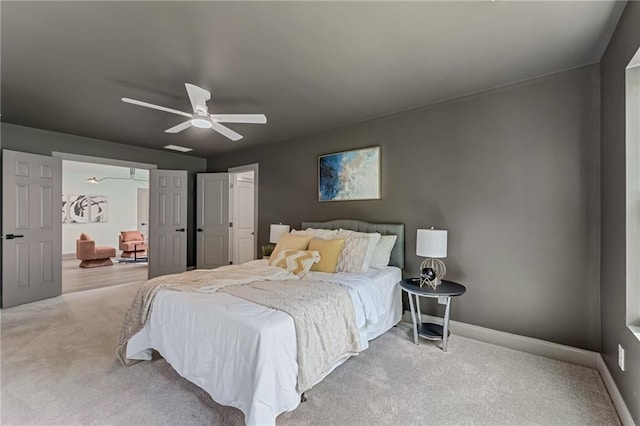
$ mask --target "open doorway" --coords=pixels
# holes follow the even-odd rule
[[[256,183],[255,184],[256,170],[239,170],[241,171],[230,172],[230,217],[233,225],[230,230],[230,259],[233,264],[240,264],[257,258],[256,255],[256,241],[255,234],[257,218]]]
[[[146,280],[148,275],[147,255],[149,198],[148,192],[149,170],[140,166],[113,160],[113,165],[106,159],[100,159],[101,163],[94,163],[95,159],[89,158],[82,161],[62,159],[62,292],[67,293]]]

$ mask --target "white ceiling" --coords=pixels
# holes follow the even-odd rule
[[[589,1],[518,2],[514,1],[429,2],[1,2],[1,115],[7,122],[160,149],[167,143],[194,147],[193,155],[203,156],[256,144],[277,142],[547,74],[599,61],[624,7],[625,2]],[[212,131],[194,128],[173,136],[162,131],[182,121],[182,117],[122,103],[120,97],[129,97],[186,111],[190,108],[183,83],[188,81],[212,91],[211,113],[265,113],[270,121],[265,125],[228,125],[246,137],[239,142],[232,142]]]

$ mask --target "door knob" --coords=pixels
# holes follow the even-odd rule
[[[205,231],[201,228],[197,228],[197,232],[202,232]]]
[[[185,232],[185,228],[180,228],[175,230],[177,231],[175,232]]]

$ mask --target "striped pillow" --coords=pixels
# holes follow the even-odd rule
[[[319,251],[301,250],[281,249],[275,256],[271,256],[269,263],[270,266],[277,266],[299,275],[307,273],[315,263],[319,262],[321,257]]]

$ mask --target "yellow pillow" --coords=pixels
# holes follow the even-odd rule
[[[311,270],[322,272],[335,273],[339,256],[345,244],[345,239],[324,240],[315,238],[309,242],[308,250],[315,250],[319,252],[321,257],[320,261],[312,265]]]
[[[313,238],[311,235],[305,235],[283,234],[279,239],[273,252],[271,256],[276,256],[280,250],[284,249],[301,250],[306,250],[310,240]]]
[[[281,249],[276,256],[271,256],[269,263],[270,266],[277,266],[299,275],[303,274],[309,271],[313,264],[317,263],[320,259],[320,255],[318,251],[297,250]]]

